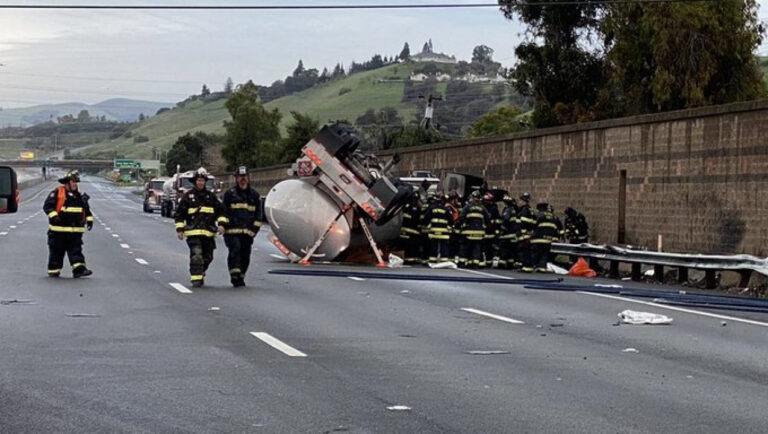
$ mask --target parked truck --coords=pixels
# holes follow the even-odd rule
[[[162,199],[161,214],[164,217],[173,217],[181,197],[187,192],[193,188],[193,184],[191,180],[193,175],[197,171],[187,171],[182,173],[175,173],[172,177],[165,180],[162,187],[163,193]],[[206,184],[207,189],[217,192],[221,191],[215,189],[215,176],[208,174]]]
[[[156,210],[162,210],[164,192],[163,191],[163,184],[170,178],[166,177],[156,177],[158,178],[153,178],[145,184],[144,192],[143,211],[148,213],[152,213]]]

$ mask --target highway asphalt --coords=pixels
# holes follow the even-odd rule
[[[375,271],[372,267],[332,265],[303,267],[285,262],[261,232],[256,240],[246,288],[231,288],[226,267],[226,248],[220,239],[204,289],[193,289],[188,283],[187,244],[176,240],[171,220],[142,212],[139,197],[92,176],[82,183],[97,218],[94,230],[85,234],[85,256],[93,277],[74,280],[67,267],[59,280],[46,277],[46,219],[41,204],[52,183],[26,189],[20,213],[0,217],[0,432],[131,432],[400,433],[598,433],[721,432],[760,433],[768,432],[768,314],[690,309],[683,311],[649,304],[643,300],[581,292],[531,290],[511,281],[507,284],[404,281],[274,275],[268,269]],[[617,325],[618,313],[627,309],[673,316],[669,326]],[[427,275],[485,277],[468,271],[409,268],[396,271]],[[552,276],[485,271],[496,276],[544,279]],[[571,279],[572,284],[627,284],[597,279]]]

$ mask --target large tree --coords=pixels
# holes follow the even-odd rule
[[[245,165],[251,167],[261,167],[274,164],[276,158],[277,146],[280,140],[279,124],[282,116],[276,108],[268,112],[258,100],[259,88],[251,80],[246,83],[238,86],[236,91],[227,99],[226,106],[232,120],[223,122],[226,130],[225,146],[222,150],[222,155],[230,168]]]
[[[601,28],[606,46],[606,67],[608,83],[601,97],[606,108],[622,114],[631,114],[680,109],[754,99],[765,95],[765,86],[757,62],[753,54],[761,42],[764,29],[757,16],[756,0],[728,0],[730,1],[662,3],[657,4],[635,3],[619,3],[606,6]]]
[[[203,156],[204,149],[215,146],[218,137],[198,131],[193,134],[188,133],[179,137],[168,153],[166,159],[166,173],[170,176],[176,172],[177,164],[181,171],[192,170],[206,165]]]
[[[514,85],[522,94],[534,97],[533,125],[539,127],[629,115],[756,99],[765,94],[765,87],[753,54],[761,42],[764,29],[758,20],[756,0],[737,0],[702,2],[581,2],[558,5],[554,0],[500,0],[499,4],[506,17],[519,16],[527,26],[528,39],[516,48],[518,62],[511,74]]]
[[[603,65],[599,50],[585,48],[584,34],[589,35],[597,29],[599,4],[591,2],[582,2],[560,6],[551,0],[499,0],[502,11],[509,20],[517,14],[527,26],[527,40],[518,46],[516,52],[518,62],[511,75],[515,87],[521,94],[534,97],[535,103],[532,119],[535,126],[543,127],[594,119],[592,110],[604,81],[602,74]]]
[[[282,146],[279,159],[279,163],[288,163],[292,162],[301,155],[301,149],[313,138],[317,135],[320,130],[320,126],[319,121],[307,115],[304,115],[295,111],[290,111],[293,118],[293,122],[286,127],[287,135],[282,141]]]

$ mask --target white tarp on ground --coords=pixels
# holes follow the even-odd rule
[[[673,322],[673,318],[663,315],[645,312],[641,312],[629,310],[626,310],[619,313],[618,316],[622,323],[637,325],[669,325]]]

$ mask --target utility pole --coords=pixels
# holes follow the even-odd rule
[[[440,96],[434,96],[430,94],[426,97],[422,95],[417,96],[420,99],[426,99],[427,103],[424,116],[420,124],[421,128],[430,130],[437,131],[433,121],[434,109],[434,101],[441,101],[444,99]]]

